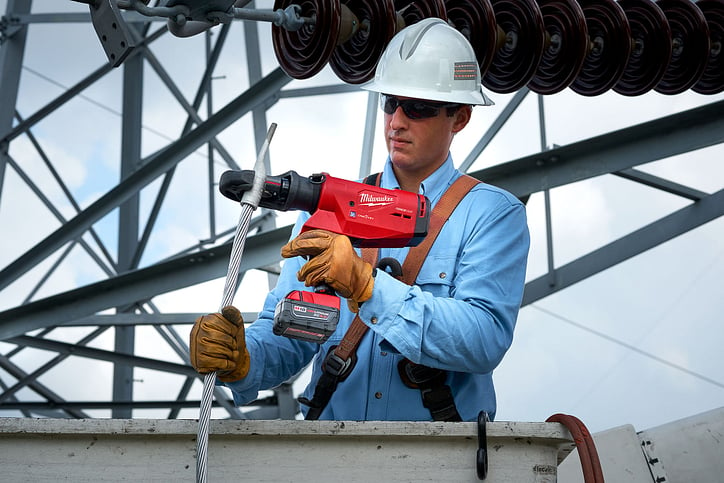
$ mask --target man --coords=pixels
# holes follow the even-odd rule
[[[356,314],[344,308],[337,331],[322,345],[276,336],[272,333],[274,309],[279,299],[291,291],[324,282],[348,299],[367,329],[356,351],[356,364],[318,412],[319,419],[352,420],[437,420],[413,378],[412,385],[402,367],[431,369],[437,380],[434,395],[443,387],[454,405],[453,420],[475,420],[482,410],[493,419],[496,407],[492,373],[510,346],[523,290],[529,240],[524,207],[512,194],[479,182],[463,197],[443,227],[423,263],[414,285],[406,284],[361,259],[346,237],[315,229],[296,237],[281,249],[286,260],[276,288],[269,293],[258,319],[245,332],[238,310],[231,308],[198,319],[191,335],[191,360],[199,372],[218,371],[217,378],[232,390],[237,405],[253,401],[259,390],[272,388],[291,378],[312,361],[313,374],[303,397],[312,400],[327,352],[340,342]],[[375,79],[363,88],[381,93],[385,139],[389,153],[379,184],[384,188],[406,190],[426,195],[434,207],[461,173],[454,168],[449,149],[455,135],[469,123],[473,105],[491,105],[490,100],[482,93],[478,66],[472,48],[462,34],[439,19],[426,19],[402,30],[392,39],[378,65]],[[391,257],[403,263],[410,248],[379,250],[379,259]],[[309,215],[304,213],[293,230],[296,235]]]

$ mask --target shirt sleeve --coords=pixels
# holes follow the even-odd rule
[[[300,257],[295,257],[284,261],[276,287],[268,293],[262,309],[257,318],[245,331],[246,342],[250,357],[250,369],[248,375],[241,380],[228,383],[218,383],[231,388],[236,405],[244,405],[256,399],[259,391],[273,388],[288,380],[304,368],[311,360],[319,349],[319,344],[278,336],[273,333],[274,312],[278,301],[291,291],[304,289],[304,284],[297,280],[296,273],[305,261]],[[290,237],[294,238],[307,217],[303,214],[297,221]]]
[[[378,269],[372,297],[361,307],[360,314],[363,321],[384,340],[382,344],[402,354],[413,362],[452,371],[487,374],[497,366],[510,346],[524,287],[529,238],[524,205],[510,194],[488,185],[478,185],[463,199],[442,229],[422,267],[415,286],[409,286]]]

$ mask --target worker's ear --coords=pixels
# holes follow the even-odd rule
[[[454,134],[460,131],[467,125],[471,118],[472,112],[472,106],[468,105],[462,105],[455,111],[454,120],[452,131]]]

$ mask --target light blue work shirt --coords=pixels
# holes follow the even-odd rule
[[[463,420],[474,421],[482,409],[494,418],[496,405],[492,374],[510,346],[523,293],[529,237],[524,206],[518,199],[503,190],[480,182],[461,202],[442,229],[422,266],[415,286],[409,286],[377,268],[372,297],[361,306],[360,317],[370,328],[358,348],[356,366],[346,380],[340,383],[320,419],[335,420],[432,420],[429,411],[422,404],[420,390],[405,387],[399,376],[397,364],[405,357],[415,363],[444,369],[459,413]],[[297,257],[285,261],[277,285],[268,295],[258,319],[246,329],[246,340],[251,359],[249,375],[242,380],[224,384],[232,389],[236,404],[242,405],[253,401],[260,390],[273,388],[297,374],[312,360],[313,366],[311,381],[303,395],[311,400],[328,347],[339,343],[354,317],[343,302],[338,329],[324,345],[277,336],[272,333],[274,311],[278,301],[291,291],[306,289],[295,275],[306,259]],[[447,161],[421,184],[421,192],[435,205],[445,191],[461,175],[448,155]],[[391,190],[399,186],[388,158],[380,185]],[[379,258],[392,257],[403,263],[409,248],[380,249]],[[302,213],[291,236],[296,236],[309,214]]]

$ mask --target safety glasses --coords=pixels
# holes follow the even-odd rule
[[[387,114],[392,114],[396,111],[398,107],[401,107],[404,113],[409,119],[416,120],[430,118],[438,116],[440,109],[457,107],[461,104],[437,102],[415,99],[407,99],[401,100],[396,97],[382,94],[380,100],[381,109]]]

